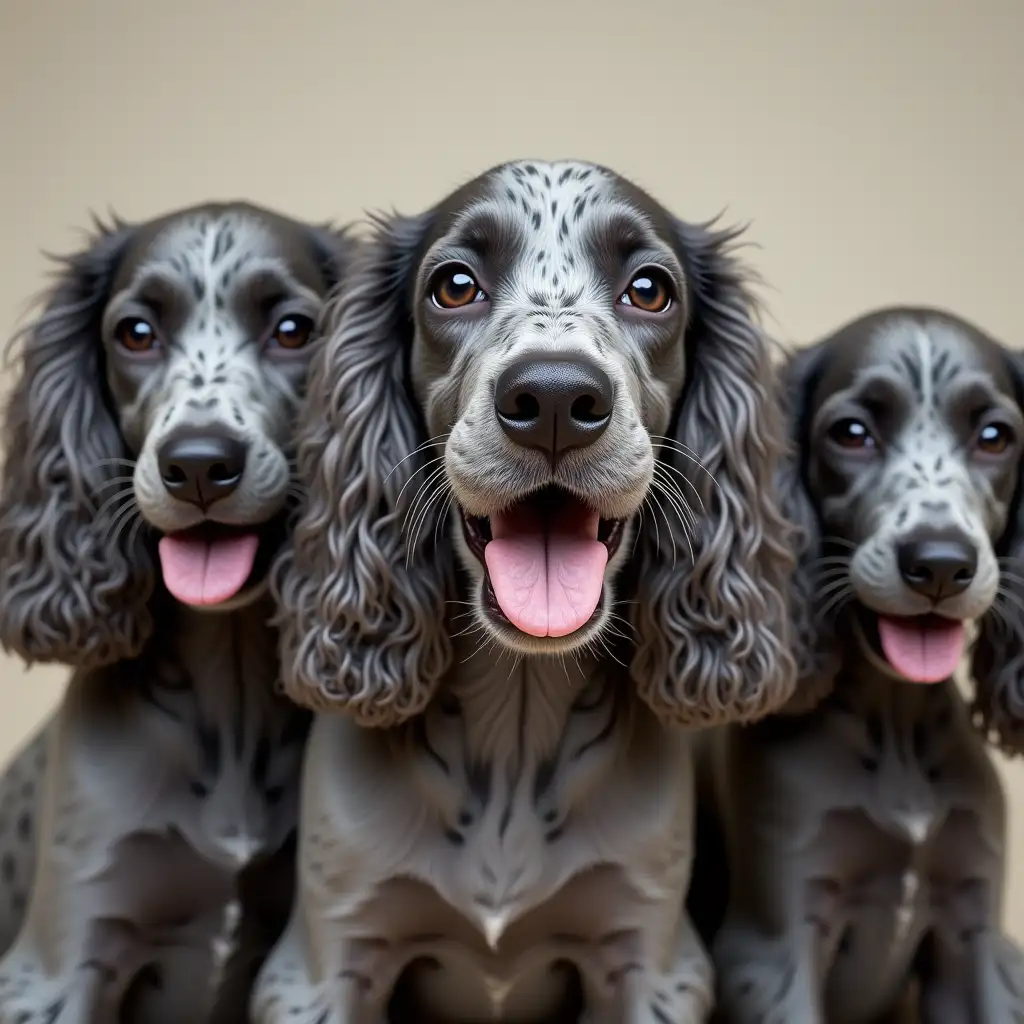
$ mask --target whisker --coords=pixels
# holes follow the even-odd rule
[[[417,508],[421,500],[430,493],[430,489],[434,483],[445,471],[445,467],[441,466],[436,469],[423,480],[417,489],[410,504],[409,508],[403,520],[402,529],[404,532],[416,513]]]
[[[133,499],[135,497],[133,488],[130,487],[122,489],[109,497],[99,509],[94,514],[94,519],[98,520],[108,508],[112,504],[120,499],[122,500],[126,498]]]
[[[700,505],[702,514],[706,517],[707,511],[697,487],[681,470],[667,462],[655,461],[655,471],[660,467],[661,469],[675,474],[692,489]]]
[[[395,502],[396,508],[405,490],[420,472],[422,472],[438,462],[443,462],[445,456],[439,456],[427,462],[414,473],[410,475],[409,479],[405,483],[400,490]],[[431,474],[432,477],[439,472],[444,470],[444,466],[440,466],[439,470],[434,470]]]
[[[660,480],[656,480],[657,489],[664,495],[679,517],[685,539],[691,555],[691,562],[696,562],[691,541],[691,524],[675,500],[675,496],[681,496],[681,492],[676,491],[674,495],[666,489]],[[675,553],[674,535],[670,532],[673,542],[673,550]],[[668,518],[666,514],[666,524],[668,525]],[[673,564],[675,564],[675,554],[674,552]],[[695,531],[692,536],[696,537]]]
[[[423,443],[396,463],[384,478],[385,483],[401,465],[408,460],[428,448],[445,440],[451,436],[451,432],[429,439]],[[443,454],[437,458],[444,458]],[[426,467],[419,467],[421,469]]]

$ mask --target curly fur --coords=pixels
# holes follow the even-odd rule
[[[328,339],[312,365],[310,391],[299,429],[298,462],[300,479],[308,482],[308,499],[276,571],[285,686],[292,698],[319,710],[342,706],[366,725],[390,726],[422,711],[451,664],[451,643],[447,631],[445,599],[451,592],[452,550],[429,520],[412,546],[402,528],[413,497],[407,485],[422,468],[423,427],[406,382],[413,324],[408,305],[408,279],[429,219],[397,218],[379,223],[378,236],[353,270],[351,284],[326,305],[320,332]]]
[[[416,323],[411,305],[412,277],[438,211],[421,216],[380,219],[376,238],[347,289],[326,308],[322,332],[327,340],[310,375],[313,382],[300,429],[299,460],[301,478],[310,482],[309,500],[276,573],[285,684],[293,699],[318,710],[342,707],[367,725],[392,725],[422,711],[452,664],[445,600],[453,595],[453,551],[445,529],[437,529],[438,504],[429,509],[411,547],[404,529],[417,492],[411,485],[433,455],[422,415],[408,381]],[[731,249],[738,232],[673,222],[671,228],[687,282],[686,387],[674,400],[673,445],[662,445],[659,457],[702,507],[699,533],[692,537],[680,516],[642,523],[633,572],[638,581],[633,626],[637,633],[631,672],[644,699],[666,720],[694,724],[759,717],[790,697],[794,675],[784,594],[793,563],[786,523],[777,506],[771,479],[783,445],[769,344],[753,319],[754,302]],[[689,570],[675,564],[681,553],[694,557]]]
[[[980,620],[971,663],[971,676],[975,685],[975,696],[972,705],[973,719],[986,738],[1008,756],[1015,757],[1024,752],[1024,631],[1015,612],[1008,616],[991,612]],[[1005,530],[995,546],[1004,568],[1002,586],[1008,595],[1017,595],[1015,605],[1024,594],[1020,581],[1024,560],[1024,479],[1018,481]],[[1024,357],[1017,351],[1007,355],[1014,370],[1018,404],[1024,409]]]
[[[1021,734],[1013,700],[1019,644],[1015,562],[1024,420],[1019,358],[976,327],[942,310],[897,307],[866,314],[791,358],[784,374],[793,451],[781,474],[784,510],[803,529],[792,595],[801,679],[786,711],[744,728],[716,729],[703,738],[700,754],[699,849],[691,892],[692,912],[714,954],[721,1017],[739,1023],[772,1020],[866,1024],[895,1018],[911,985],[918,989],[921,1020],[1010,1021],[1024,1015],[1024,956],[1002,933],[1001,915],[1006,869],[1006,808],[1001,782],[953,678],[916,683],[897,672],[899,647],[886,646],[880,623],[936,615],[979,624],[976,713],[1005,742]],[[926,541],[977,556],[958,576],[922,578],[899,552]],[[994,427],[1006,445],[983,440]]]
[[[3,419],[7,453],[0,509],[0,636],[6,648],[30,661],[55,662],[93,667],[138,654],[152,628],[147,602],[154,585],[153,561],[141,535],[114,530],[113,513],[97,515],[105,485],[122,472],[119,461],[128,454],[106,397],[102,349],[97,343],[100,321],[118,264],[135,233],[131,226],[98,226],[96,237],[86,250],[63,260],[61,275],[40,318],[15,338],[22,346],[18,379]]]
[[[518,161],[489,171],[419,217],[380,217],[372,243],[328,309],[300,429],[297,459],[308,498],[275,573],[285,686],[293,700],[317,710],[306,761],[298,895],[290,924],[259,978],[252,1008],[258,1024],[381,1020],[388,1002],[416,1019],[537,1021],[584,1004],[591,1022],[706,1019],[711,989],[707,960],[682,909],[692,850],[690,724],[755,719],[790,698],[795,676],[784,591],[793,562],[772,484],[783,442],[767,340],[756,325],[747,279],[732,253],[737,233],[678,222],[646,194],[606,169],[583,163]],[[563,633],[522,630],[498,603],[473,531],[553,492],[587,504],[609,553],[601,593],[588,620]],[[613,410],[598,434],[557,454],[554,436],[525,444],[496,410],[509,371],[560,362],[582,375],[604,373]],[[451,316],[434,300],[437,276],[454,261],[478,275],[481,306]],[[643,267],[658,267],[672,300],[650,316],[624,307],[622,294]]]
[[[270,627],[265,575],[284,530],[297,487],[290,471],[291,441],[311,346],[277,344],[283,323],[316,318],[324,297],[345,271],[353,245],[344,230],[305,225],[241,202],[188,209],[146,223],[99,226],[84,251],[61,261],[60,277],[40,317],[19,335],[20,371],[6,415],[9,444],[0,494],[0,643],[30,661],[63,662],[75,670],[60,706],[0,781],[0,852],[5,888],[0,919],[0,1020],[35,1024],[58,1019],[135,1021],[238,1020],[261,957],[283,926],[290,895],[299,769],[310,716],[277,693],[276,633]],[[157,538],[195,528],[216,539],[233,530],[257,534],[259,550],[246,582],[213,610],[176,603],[157,572]],[[246,457],[231,492],[184,499],[163,474],[160,452],[167,442],[227,436],[245,449]],[[142,318],[159,343],[140,353],[123,343],[122,328]],[[225,946],[239,883],[242,914],[237,952],[224,970]]]

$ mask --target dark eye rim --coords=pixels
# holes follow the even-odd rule
[[[623,308],[639,315],[654,317],[663,316],[675,306],[677,298],[674,278],[666,268],[655,263],[642,265],[631,272],[624,287],[620,289],[615,303],[617,307]],[[661,284],[666,297],[665,305],[657,310],[647,309],[631,301],[626,301],[633,282],[642,276],[647,276],[653,278]]]
[[[147,356],[162,348],[162,343],[155,325],[146,317],[138,315],[128,315],[120,318],[114,326],[113,337],[123,351],[133,356]],[[124,343],[124,328],[129,324],[143,323],[148,327],[151,333],[151,344],[145,348],[134,348]]]
[[[429,276],[426,289],[426,296],[432,307],[443,314],[459,313],[466,310],[481,306],[490,301],[490,295],[480,280],[480,276],[473,268],[463,261],[459,260],[452,260],[444,263],[433,270]],[[437,290],[443,278],[461,271],[468,275],[476,285],[476,292],[471,300],[459,306],[445,306],[437,300]]]
[[[834,421],[826,430],[826,435],[830,443],[843,452],[872,452],[877,450],[878,443],[868,423],[859,417],[850,415],[842,417]],[[864,433],[863,444],[845,444],[835,435],[840,426],[855,423],[863,427]]]
[[[1018,434],[1011,425],[999,420],[990,420],[981,425],[976,433],[974,448],[983,455],[997,457],[1004,455],[1016,445],[1018,440]],[[1005,436],[1005,445],[997,451],[988,450],[982,446],[982,433],[990,427],[994,427],[1002,431]]]
[[[310,344],[316,340],[316,318],[307,313],[295,311],[279,313],[275,318],[273,327],[268,337],[268,346],[276,351],[299,352],[309,348]],[[307,322],[309,326],[307,336],[303,344],[294,346],[281,344],[276,338],[282,323],[290,319]]]

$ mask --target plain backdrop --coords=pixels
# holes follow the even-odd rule
[[[750,224],[750,260],[764,277],[770,329],[788,343],[804,343],[873,306],[899,302],[938,304],[970,318],[1009,344],[1024,345],[1024,59],[1024,4],[1017,0],[646,0],[641,4],[603,0],[332,0],[0,0],[0,325],[9,334],[46,280],[43,252],[77,248],[90,210],[141,219],[205,199],[244,197],[311,220],[353,220],[369,208],[417,212],[492,164],[515,157],[580,157],[607,164],[640,183],[682,217],[698,220],[719,213]],[[58,698],[65,673],[0,659],[0,755],[20,744]],[[1009,925],[1024,938],[1024,880],[1014,866],[1024,838],[1024,769],[1006,768],[1012,800]]]

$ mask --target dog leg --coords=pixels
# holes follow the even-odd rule
[[[580,965],[585,987],[585,1008],[580,1024],[703,1024],[711,1012],[713,996],[713,980],[711,963],[686,914],[681,914],[678,924],[675,943],[666,967],[652,963],[645,934],[636,930],[613,932],[598,944],[597,956]]]
[[[1024,1019],[1024,954],[1006,937],[988,929],[967,935],[947,933],[936,935],[931,946],[928,970],[922,978],[920,1019],[925,1024],[1000,1024]]]
[[[283,936],[259,974],[252,1003],[252,1024],[387,1024],[386,1005],[406,960],[398,963],[387,942],[344,937],[337,921],[331,921],[313,943],[307,939],[309,932],[300,909],[293,918]],[[318,967],[315,979],[313,968],[314,958]]]
[[[728,921],[715,942],[715,964],[719,974],[719,1007],[723,1019],[738,1024],[825,1024],[822,988],[816,963],[819,946],[819,931],[813,924],[806,924],[792,932],[770,937],[753,928]]]

